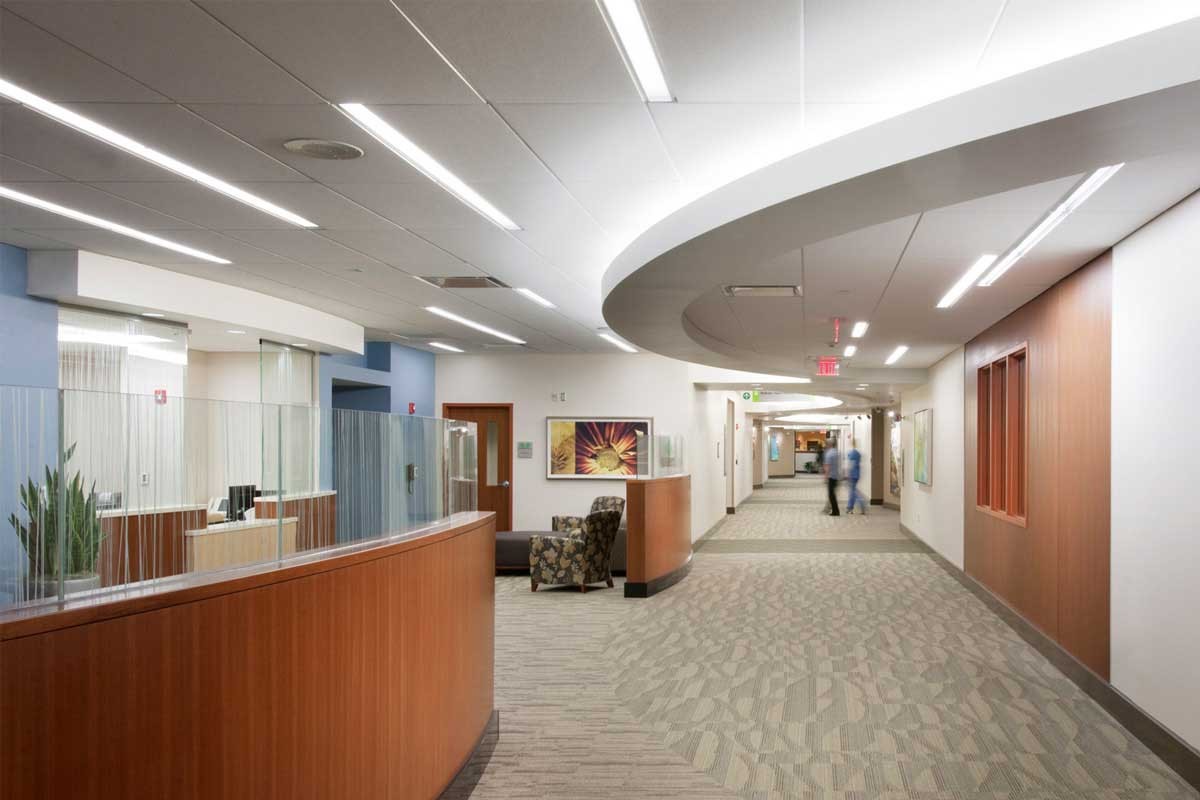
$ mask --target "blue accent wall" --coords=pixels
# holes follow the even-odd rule
[[[390,361],[390,370],[393,377],[392,386],[392,413],[408,414],[408,402],[416,402],[416,416],[436,417],[441,415],[435,405],[435,355],[428,352],[391,344]]]
[[[17,488],[30,477],[42,484],[46,465],[53,467],[57,460],[58,379],[57,304],[27,296],[27,255],[25,250],[0,243],[0,605],[11,602],[17,591],[16,581],[27,570],[27,559],[9,519],[14,512],[24,521]]]
[[[0,243],[0,384],[15,386],[31,386],[57,389],[58,383],[57,318],[57,303],[33,298],[26,295],[27,277],[27,253],[23,249]]]

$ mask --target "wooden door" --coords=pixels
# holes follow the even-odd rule
[[[460,421],[475,422],[477,431],[478,509],[496,512],[496,529],[501,532],[512,529],[512,404],[443,404],[443,417]]]

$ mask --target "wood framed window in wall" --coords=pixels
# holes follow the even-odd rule
[[[1027,414],[1028,396],[1027,342],[994,357],[978,368],[977,393],[977,509],[1024,527],[1027,519],[1028,476]]]

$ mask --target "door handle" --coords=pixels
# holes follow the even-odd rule
[[[509,480],[505,480],[500,483],[501,487],[505,488],[509,488],[510,486],[510,482]]]

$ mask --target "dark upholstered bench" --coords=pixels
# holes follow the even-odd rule
[[[534,535],[556,536],[561,534],[548,531],[503,531],[496,534],[495,563],[496,571],[529,570],[529,538]],[[626,528],[622,525],[614,542],[611,572],[624,574],[626,570]]]

